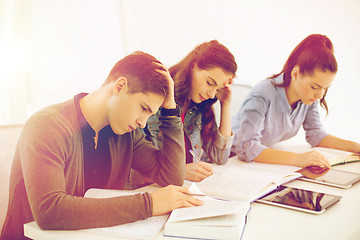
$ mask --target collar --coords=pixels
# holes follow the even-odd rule
[[[79,100],[89,94],[87,93],[80,93],[76,95],[75,94],[74,100],[76,111],[77,116],[81,132],[84,138],[85,137],[90,138],[94,138],[95,136],[95,132],[85,118],[81,110]],[[103,136],[107,138],[111,137],[109,136],[113,136],[117,135],[112,130],[110,125],[108,125],[99,131],[99,138],[101,134]]]
[[[88,95],[88,93],[80,93],[76,95],[75,94],[74,99],[76,111],[77,116],[80,128],[82,133],[87,135],[89,137],[95,137],[95,132],[89,124],[85,118],[81,110],[80,105],[80,99]]]
[[[282,113],[290,113],[292,112],[292,108],[289,103],[286,94],[285,87],[279,87],[275,86],[276,91],[278,96],[278,104],[280,109]],[[279,84],[283,83],[283,79],[284,75],[282,72],[282,74],[272,80],[275,84]],[[299,106],[299,103],[296,105]]]

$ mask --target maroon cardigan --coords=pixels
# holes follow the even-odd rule
[[[77,120],[74,99],[48,107],[32,116],[25,125],[18,142],[11,170],[8,210],[3,229],[1,239],[23,239],[23,224],[35,220],[41,229],[59,229],[63,230],[113,226],[146,218],[152,216],[152,199],[149,193],[103,199],[83,198],[84,190],[83,148],[81,131]],[[185,161],[183,128],[180,117],[162,117],[161,130],[164,136],[164,144],[162,150],[155,148],[152,143],[146,140],[140,129],[121,135],[116,135],[109,139],[112,166],[107,188],[123,190],[128,179],[131,167],[146,176],[153,179],[159,184],[164,186],[169,184],[182,185],[185,177]]]

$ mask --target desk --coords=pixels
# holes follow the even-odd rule
[[[355,240],[360,239],[360,181],[348,189],[343,189],[331,187],[303,181],[296,180],[287,184],[289,186],[323,192],[342,196],[343,198],[337,203],[326,210],[323,214],[317,215],[310,214],[258,203],[252,203],[244,233],[242,240],[260,240],[267,239],[286,240],[290,239],[295,240],[299,239],[316,240],[324,239],[329,240]],[[112,240],[117,238],[107,238],[86,234],[79,231],[41,231],[34,222],[25,225],[25,235],[32,238],[49,240],[54,239],[67,239],[86,240],[99,239]],[[348,165],[336,166],[335,169],[347,170],[360,173],[360,163],[353,163]],[[161,233],[155,240],[162,239]]]
[[[317,215],[294,211],[278,207],[257,203],[252,203],[243,237],[244,240],[271,239],[283,240],[288,239],[296,240],[305,239],[310,240],[314,239],[339,240],[356,240],[360,239],[360,181],[348,189],[343,189],[297,180],[284,185],[300,188],[323,192],[342,196],[341,200],[326,210],[323,214]],[[337,169],[350,171],[360,173],[360,163],[351,163],[353,164],[333,167]]]

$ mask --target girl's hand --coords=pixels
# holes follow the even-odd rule
[[[186,172],[185,179],[191,181],[195,182],[199,182],[211,175],[213,174],[212,165],[208,163],[204,162],[196,162],[192,163],[186,164]]]
[[[330,168],[331,166],[329,162],[326,158],[326,157],[321,154],[315,150],[314,150],[300,154],[297,162],[298,162],[297,166],[301,167],[316,166],[322,168]]]
[[[219,99],[221,105],[226,104],[230,104],[231,102],[232,91],[231,86],[232,80],[230,80],[230,82],[226,84],[225,83],[225,87],[219,90],[216,94],[217,99]]]
[[[360,144],[359,143],[355,143],[355,148],[354,152],[360,154]]]

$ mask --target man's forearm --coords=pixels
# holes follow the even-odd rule
[[[180,117],[160,117],[162,123],[160,127],[163,137],[163,145],[161,151],[162,171],[161,175],[165,184],[182,185],[185,177],[185,151],[184,140],[183,125]]]

